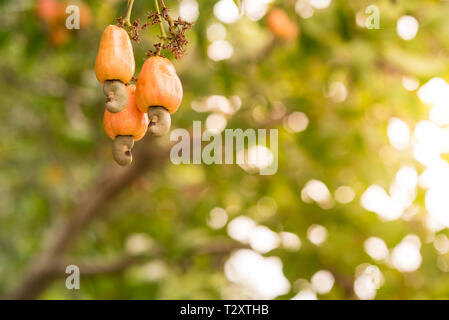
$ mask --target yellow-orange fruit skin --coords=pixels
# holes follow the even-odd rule
[[[149,107],[156,106],[161,106],[167,109],[170,114],[175,113],[179,107],[182,101],[183,93],[182,83],[176,73],[174,65],[166,58],[158,56],[154,56],[147,59],[144,64],[137,80],[136,98],[139,109],[143,112],[147,112]]]
[[[128,103],[124,110],[117,113],[110,113],[109,111],[105,110],[103,123],[105,131],[110,138],[114,140],[117,135],[128,135],[133,136],[134,140],[137,141],[143,138],[147,130],[149,123],[148,115],[140,111],[136,105],[135,94],[136,89],[134,85],[127,86],[128,96]]]
[[[103,83],[107,80],[119,80],[126,84],[132,79],[135,71],[135,63],[131,41],[126,31],[122,28],[110,24],[105,30],[102,35],[100,42],[98,53],[95,64],[95,72],[99,82]]]
[[[293,39],[297,37],[299,33],[299,29],[297,25],[289,19],[288,15],[280,8],[274,8],[269,12],[267,20],[268,27],[272,31],[274,35],[285,40],[289,40]]]

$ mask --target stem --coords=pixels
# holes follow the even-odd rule
[[[126,13],[124,21],[127,26],[131,26],[131,20],[130,22],[131,13],[134,1],[135,0],[128,0],[127,10]]]
[[[167,21],[169,25],[169,26],[171,29],[174,25],[173,21],[169,15],[167,13]],[[162,8],[166,10],[167,10],[167,8],[165,4],[164,0],[160,0]]]
[[[158,0],[154,0],[155,5],[160,21],[159,26],[160,24],[161,35],[164,40],[167,38],[164,26],[163,27],[163,22],[161,14],[159,7]]]

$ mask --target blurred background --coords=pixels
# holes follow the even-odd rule
[[[111,143],[102,126],[105,99],[93,69],[102,30],[126,12],[126,1],[66,1],[81,6],[81,30],[67,30],[62,22],[50,22],[48,7],[38,7],[35,0],[0,1],[0,179],[0,297],[52,299],[446,299],[449,295],[449,92],[448,56],[449,40],[448,1],[399,0],[359,1],[331,0],[178,0],[165,0],[171,15],[196,23],[186,35],[190,42],[185,58],[173,61],[184,86],[184,100],[178,112],[172,116],[173,128],[192,129],[192,121],[201,120],[203,130],[222,131],[226,128],[279,128],[279,171],[273,176],[262,176],[246,165],[173,165],[169,158],[169,135],[159,139],[148,137],[136,144],[132,166],[119,168],[111,157]],[[156,26],[141,31],[142,43],[133,42],[137,75],[152,44],[160,32]],[[283,9],[297,34],[288,37],[270,27],[267,17],[274,7]],[[65,269],[68,264],[79,265],[81,273],[80,290],[67,290]],[[132,18],[144,22],[147,12],[154,9],[154,2],[135,0]],[[261,151],[271,161],[270,151],[250,145],[248,153]],[[379,28],[373,28],[374,18],[377,11]]]

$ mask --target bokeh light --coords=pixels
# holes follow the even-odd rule
[[[210,212],[209,217],[207,222],[209,226],[213,229],[218,229],[223,228],[226,224],[228,220],[228,215],[225,209],[218,207],[214,207]]]
[[[281,247],[291,251],[296,251],[300,249],[301,247],[301,241],[299,237],[295,234],[290,232],[287,232],[283,231],[285,232],[280,232],[279,235],[281,242]]]
[[[219,40],[224,40],[226,37],[227,31],[224,25],[219,23],[213,23],[215,24],[211,24],[207,29],[207,37],[209,41],[213,42]]]
[[[268,252],[278,247],[280,243],[280,240],[278,234],[274,232],[265,226],[256,226],[251,232],[249,243],[250,243],[251,248],[258,252],[263,254]]]
[[[397,32],[400,37],[405,40],[411,40],[415,37],[418,32],[419,26],[419,24],[415,17],[406,15],[399,18],[397,22]]]
[[[334,285],[335,279],[331,272],[326,270],[321,270],[317,272],[312,276],[311,281],[313,287],[316,292],[323,295],[329,293]]]
[[[301,18],[306,19],[310,18],[313,16],[314,12],[314,10],[312,6],[308,0],[297,0],[295,6],[295,10],[296,12]]]
[[[230,42],[229,42],[225,40],[216,40],[209,45],[208,50],[208,57],[214,61],[218,61],[230,59],[233,55],[234,50],[233,47]]]
[[[285,294],[290,290],[290,283],[286,278],[282,271],[282,263],[279,257],[265,257],[251,250],[246,249],[242,249],[233,253],[230,258],[226,261],[224,269],[226,277],[231,281],[240,285],[247,289],[254,299],[272,299],[280,295]]]
[[[199,15],[199,9],[198,2],[195,0],[182,0],[179,5],[179,13],[181,18],[189,22],[194,22],[198,19]]]
[[[328,236],[328,232],[326,228],[324,226],[315,224],[309,227],[307,231],[307,237],[309,241],[317,246],[321,246],[326,240]]]
[[[398,270],[402,272],[412,272],[417,270],[421,265],[422,261],[422,257],[420,251],[421,243],[419,239],[415,236],[407,236],[394,248],[391,254],[392,263],[394,267]]]
[[[303,113],[301,112],[294,112],[287,117],[285,122],[284,123],[284,127],[289,131],[294,133],[303,131],[307,128],[309,121],[308,117]]]
[[[314,7],[316,9],[324,9],[328,7],[331,3],[331,0],[309,0],[312,7]]]
[[[242,3],[243,10],[246,16],[251,20],[255,21],[259,20],[264,17],[268,10],[268,7],[269,3],[273,2],[273,0],[243,0]]]
[[[343,204],[347,204],[353,201],[355,197],[355,193],[354,189],[349,186],[340,186],[335,190],[334,195],[336,201]]]
[[[355,293],[359,299],[364,300],[371,300],[375,298],[377,294],[377,290],[383,285],[384,281],[384,277],[382,273],[378,267],[374,265],[366,264],[361,264],[356,269],[356,277],[353,288]]]
[[[240,13],[239,15],[239,10],[233,0],[220,0],[215,4],[214,9],[214,13],[217,18],[224,23],[228,23],[227,24],[235,22],[239,19]]]
[[[389,251],[387,246],[384,240],[380,238],[376,237],[371,237],[364,241],[364,248],[367,254],[371,256],[374,260],[386,260],[389,256]]]
[[[241,242],[246,243],[249,241],[252,230],[256,227],[256,223],[251,219],[249,217],[243,216],[239,216],[231,221],[228,225],[227,230],[230,237],[236,240]]]
[[[388,125],[387,134],[389,139],[392,146],[399,150],[403,150],[407,148],[410,144],[410,135],[411,135],[409,126],[403,121],[397,118],[391,118]]]

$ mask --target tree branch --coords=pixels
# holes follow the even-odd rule
[[[86,277],[114,273],[119,273],[134,265],[140,264],[155,256],[153,255],[127,255],[120,257],[116,258],[113,260],[104,262],[104,261],[79,261],[66,260],[58,265],[57,269],[55,270],[58,276],[66,274],[64,273],[68,265],[75,265],[79,267],[81,277]]]
[[[12,299],[35,299],[48,287],[58,274],[63,257],[70,248],[82,229],[86,226],[94,219],[104,214],[108,204],[124,190],[137,178],[154,168],[167,161],[169,153],[169,149],[163,149],[157,146],[152,136],[148,136],[138,143],[134,149],[134,157],[135,161],[129,167],[123,168],[115,165],[107,170],[105,174],[100,177],[90,190],[85,193],[70,215],[71,218],[61,224],[56,225],[51,234],[50,240],[48,244],[40,254],[34,260],[25,276],[23,281],[16,290],[7,298]]]

